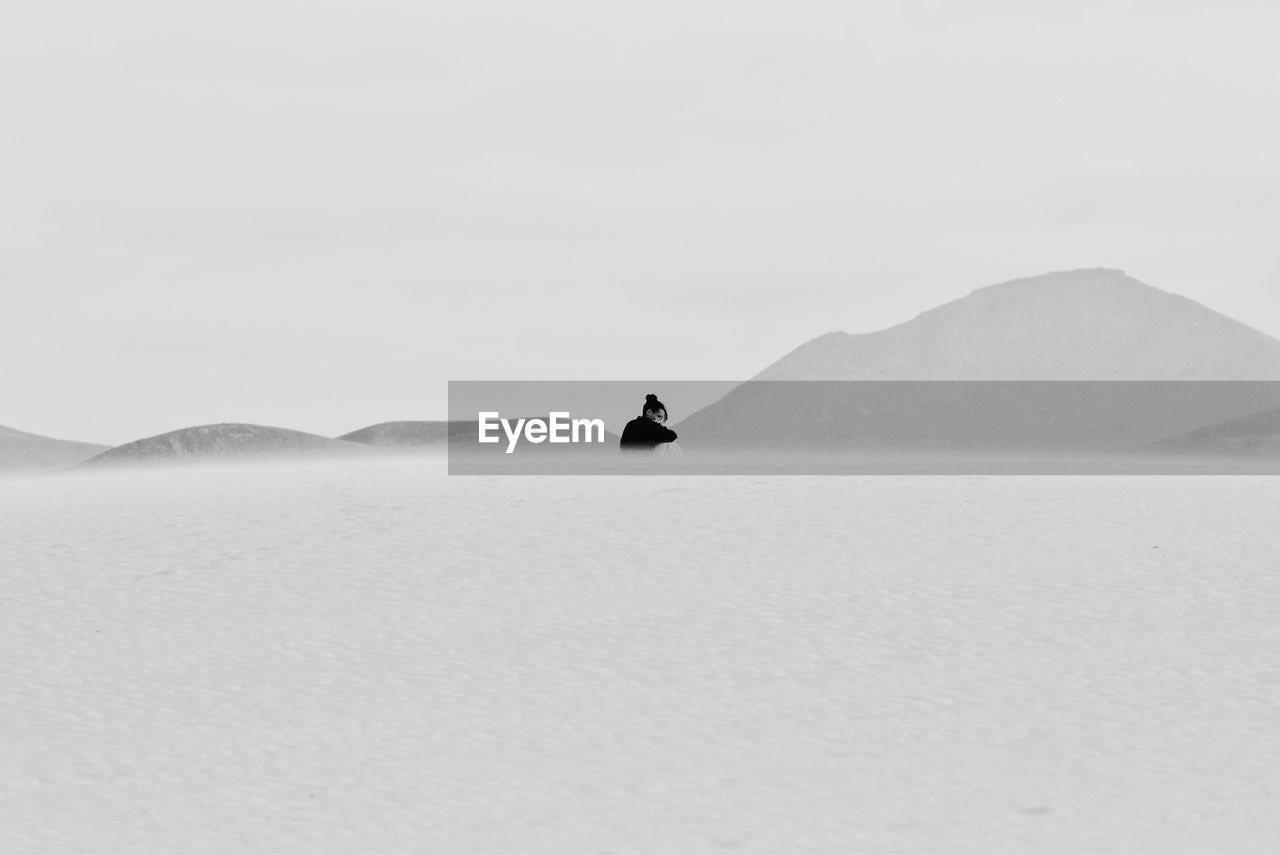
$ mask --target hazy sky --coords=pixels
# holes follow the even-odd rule
[[[880,329],[989,283],[1069,267],[1114,266],[1280,337],[1280,117],[1280,7],[1270,2],[715,2],[244,2],[73,2],[13,4],[0,31],[0,424],[70,438],[114,443],[206,421],[249,421],[335,434],[386,419],[443,417],[447,379],[743,379],[818,333]]]

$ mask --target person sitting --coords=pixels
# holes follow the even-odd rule
[[[665,444],[673,442],[677,439],[677,433],[664,426],[668,417],[665,407],[654,394],[648,394],[646,400],[642,415],[628,422],[623,431],[620,442],[620,449],[624,451],[655,451]]]

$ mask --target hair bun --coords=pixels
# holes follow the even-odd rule
[[[646,394],[646,403],[657,403],[658,399],[656,394]]]

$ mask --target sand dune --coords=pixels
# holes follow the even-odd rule
[[[48,471],[68,468],[84,461],[109,448],[109,446],[93,443],[63,440],[29,433],[0,425],[0,474],[11,473]]]
[[[219,460],[247,458],[282,458],[323,455],[338,456],[357,454],[367,451],[364,445],[283,428],[239,423],[222,423],[189,427],[142,439],[109,449],[85,462],[85,466]]]

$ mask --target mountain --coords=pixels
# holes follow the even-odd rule
[[[1148,451],[1212,456],[1225,455],[1257,455],[1280,456],[1280,409],[1274,409],[1209,425],[1178,435],[1162,439],[1146,447]]]
[[[859,334],[832,332],[809,341],[758,373],[759,380],[1280,380],[1280,341],[1183,297],[1152,288],[1118,270],[1099,268],[1050,273],[989,286],[885,330]]]
[[[686,447],[739,446],[782,449],[873,448],[1132,450],[1157,440],[1280,405],[1280,342],[1192,301],[1145,285],[1117,270],[1091,269],[1047,274],[986,287],[889,329],[865,334],[830,333],[810,341],[676,426]]]
[[[367,446],[283,428],[237,423],[222,423],[189,427],[134,441],[108,450],[87,461],[85,465],[170,462],[209,459],[232,459],[357,454],[367,452]]]
[[[463,424],[444,421],[392,421],[371,425],[340,436],[340,440],[384,447],[419,447],[444,446],[449,437],[451,426]],[[471,423],[473,431],[475,423]]]
[[[0,425],[0,473],[30,472],[69,468],[90,458],[110,447],[102,444],[62,440],[28,433]]]

